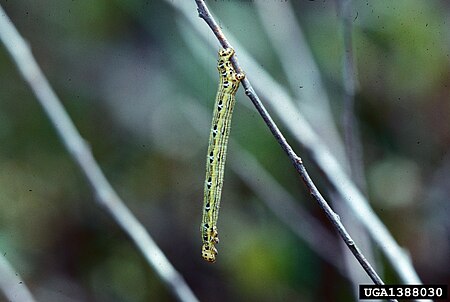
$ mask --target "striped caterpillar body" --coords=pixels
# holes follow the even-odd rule
[[[235,94],[238,89],[240,81],[244,78],[244,74],[235,72],[230,60],[234,53],[233,48],[226,48],[219,51],[218,68],[220,79],[219,86],[215,102],[209,141],[206,165],[206,176],[204,190],[204,195],[203,214],[201,227],[202,243],[202,257],[209,262],[215,262],[217,253],[215,246],[219,241],[217,228],[217,224],[223,181],[227,146],[230,130],[232,115],[235,103]]]

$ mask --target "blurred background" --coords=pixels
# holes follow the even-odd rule
[[[370,283],[354,259],[344,260],[347,252],[317,204],[311,198],[291,164],[240,87],[237,95],[218,226],[220,237],[218,261],[212,265],[201,260],[199,227],[201,220],[206,151],[218,76],[216,69],[218,42],[197,14],[194,1],[78,0],[0,1],[1,5],[32,48],[32,52],[111,183],[201,301],[356,301],[353,284]],[[362,177],[356,179],[374,209],[400,245],[409,253],[416,270],[424,284],[450,284],[450,263],[450,3],[446,1],[356,1],[349,10],[356,70],[354,115],[361,144]],[[0,252],[10,261],[39,301],[171,301],[175,300],[121,229],[96,203],[87,182],[62,145],[50,123],[2,45],[0,49]],[[350,234],[356,236],[385,282],[397,284],[400,280],[376,245],[363,234],[347,208],[338,200],[321,173],[288,128],[296,127],[296,114],[302,114],[346,170],[343,117],[345,112],[343,15],[340,1],[232,1],[206,1],[236,51],[239,61],[256,90],[268,75],[290,98],[298,113],[278,101],[270,88],[260,95],[272,115],[298,154],[304,158],[306,166],[324,196],[347,222]],[[302,216],[295,216],[292,205]]]

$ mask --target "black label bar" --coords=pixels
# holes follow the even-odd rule
[[[448,299],[448,285],[359,285],[359,299],[363,300],[366,299],[437,299]]]

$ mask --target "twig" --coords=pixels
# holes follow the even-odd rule
[[[334,212],[322,196],[312,181],[307,172],[300,157],[295,153],[278,128],[257,96],[247,77],[243,81],[246,95],[250,98],[257,110],[282,148],[291,160],[298,173],[299,173],[313,198],[316,200],[353,254],[374,283],[380,285],[384,284],[383,282],[365,258],[343,226],[338,215]],[[231,47],[214,19],[212,18],[206,5],[203,0],[195,0],[198,8],[199,17],[205,21],[214,33],[222,46],[223,48]],[[238,72],[242,72],[235,55],[232,61],[235,68]]]
[[[241,46],[233,39],[239,54],[247,63],[248,74],[258,74],[258,81],[254,83],[260,91],[265,93],[267,100],[293,136],[301,145],[321,170],[324,176],[333,186],[355,216],[365,227],[374,241],[386,257],[402,282],[406,284],[422,284],[408,256],[397,243],[386,227],[371,208],[368,201],[345,173],[340,163],[327,148],[323,141],[312,129],[303,116],[293,104],[287,92],[275,81],[268,74],[250,55],[246,55],[245,48]],[[166,0],[166,2],[176,8],[199,34],[211,47],[215,46],[215,42],[208,38],[206,31],[191,17],[192,13],[191,2],[183,1],[172,1]]]
[[[0,254],[0,288],[4,294],[4,295],[9,301],[32,302],[36,301],[27,287],[23,281],[20,277],[15,271],[4,255]]]
[[[160,279],[173,294],[181,301],[198,301],[184,279],[175,269],[144,228],[122,201],[105,177],[89,148],[79,133],[50,85],[38,65],[25,41],[20,35],[0,5],[0,38],[13,59],[26,82],[27,82],[55,128],[62,142],[89,182],[99,203],[114,219],[133,241]]]

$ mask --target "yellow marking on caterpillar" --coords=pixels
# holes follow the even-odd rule
[[[238,89],[240,81],[244,78],[244,74],[236,72],[231,63],[230,60],[234,53],[233,48],[228,48],[219,50],[218,68],[220,79],[219,86],[215,102],[209,141],[206,168],[206,177],[204,189],[204,195],[203,214],[201,228],[202,242],[202,257],[209,262],[215,262],[217,253],[215,246],[219,241],[217,228],[217,224],[223,181],[227,146],[230,130],[232,115],[235,103],[235,95]]]

